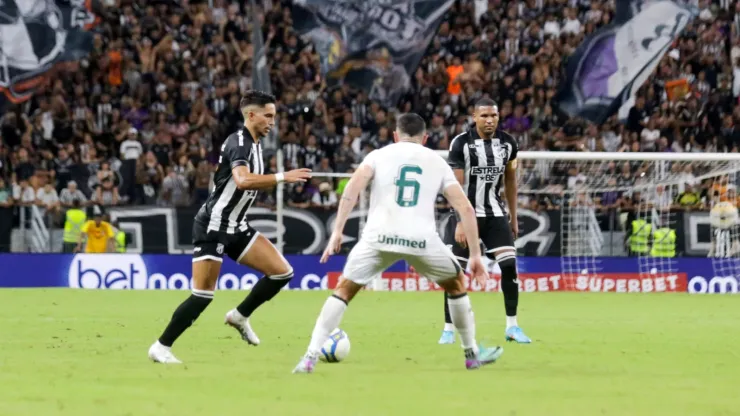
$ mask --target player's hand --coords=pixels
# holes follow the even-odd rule
[[[472,277],[482,286],[480,287],[485,287],[486,282],[489,276],[480,256],[471,256],[468,261],[469,268],[471,277]]]
[[[301,168],[299,169],[295,169],[284,173],[285,182],[290,183],[305,182],[312,177],[311,173],[311,169],[305,168]]]
[[[467,246],[467,242],[463,229],[462,223],[457,223],[455,230],[455,240],[461,247],[466,248]]]
[[[332,234],[326,248],[321,256],[320,263],[326,263],[331,255],[338,253],[341,249],[342,241],[342,233],[332,233]]]
[[[510,220],[510,224],[512,232],[514,238],[517,238],[518,236],[518,220],[516,217],[512,217]]]

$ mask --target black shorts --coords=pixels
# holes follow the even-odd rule
[[[476,217],[477,221],[479,236],[483,246],[483,250],[488,258],[494,259],[493,252],[503,249],[512,249],[516,250],[514,243],[514,239],[507,215],[500,217]],[[451,247],[454,255],[460,260],[467,261],[469,254],[469,250],[460,246],[455,240],[454,236],[457,220],[453,214],[448,221],[444,231],[444,236],[443,240],[446,245]]]
[[[210,260],[222,261],[224,253],[233,260],[238,262],[241,257],[247,252],[256,239],[259,233],[249,225],[246,231],[239,231],[234,234],[230,234],[223,232],[208,230],[207,226],[197,221],[194,221],[193,232],[193,262],[209,259]]]

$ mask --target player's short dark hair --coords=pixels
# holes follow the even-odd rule
[[[495,106],[498,107],[497,103],[493,100],[489,98],[481,98],[475,103],[475,107],[473,108],[477,109],[481,107],[491,107]]]
[[[415,137],[424,134],[426,130],[426,124],[422,117],[415,113],[407,113],[400,116],[397,121],[397,130],[401,133],[409,136],[410,137]]]
[[[240,110],[248,106],[253,105],[263,107],[268,104],[276,104],[276,97],[269,93],[263,91],[255,90],[248,90],[241,99],[240,104]]]

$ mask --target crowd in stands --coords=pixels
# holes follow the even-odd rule
[[[614,19],[614,1],[552,0],[490,0],[488,10],[477,19],[472,0],[458,0],[450,10],[411,80],[412,87],[394,110],[368,100],[366,94],[348,87],[324,88],[316,51],[293,32],[289,1],[265,0],[258,12],[265,38],[273,90],[279,100],[278,133],[288,169],[300,166],[327,173],[346,173],[369,152],[391,143],[396,112],[417,111],[429,121],[429,148],[446,149],[452,137],[469,127],[473,103],[486,94],[500,103],[501,127],[518,138],[520,149],[631,152],[737,152],[740,147],[740,106],[736,106],[740,89],[740,2],[700,0],[694,3],[702,13],[684,32],[643,87],[624,124],[614,118],[600,125],[561,116],[549,104],[563,78],[563,64],[585,37]],[[26,103],[10,107],[0,118],[0,207],[35,204],[53,214],[78,201],[108,206],[128,204],[170,206],[199,205],[208,195],[210,179],[223,140],[243,123],[238,105],[240,95],[251,86],[252,48],[249,2],[216,0],[211,9],[206,2],[118,0],[108,2],[111,16],[95,28],[94,48],[88,57],[54,72],[39,93]],[[286,194],[287,205],[334,207],[346,181],[317,177],[309,185],[290,188]],[[669,100],[665,83],[685,79],[691,91]],[[268,173],[278,169],[274,152],[266,152]],[[276,197],[266,192],[260,204],[273,207]],[[624,176],[627,183],[635,177],[628,166]],[[559,179],[538,178],[543,181],[562,180],[567,187],[567,174]]]

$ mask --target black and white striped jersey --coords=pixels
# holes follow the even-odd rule
[[[504,172],[508,163],[516,159],[518,150],[517,142],[512,136],[498,129],[492,139],[482,139],[475,128],[455,136],[451,142],[448,158],[448,162],[453,169],[463,169],[465,180],[463,188],[476,212],[476,217],[500,217],[506,215],[505,205],[500,193],[503,183]]]
[[[264,168],[261,144],[254,140],[246,128],[242,128],[231,135],[223,142],[217,170],[214,176],[215,188],[196,215],[195,220],[207,226],[207,231],[216,231],[234,234],[238,231],[244,232],[248,228],[246,216],[248,210],[258,195],[258,190],[238,190],[232,175],[232,168],[239,166],[247,166],[250,172],[256,174],[263,174]]]
[[[728,258],[735,257],[735,247],[740,241],[738,241],[738,233],[740,230],[736,225],[727,229],[715,228],[713,231],[713,239],[712,244],[714,245],[713,258]]]

